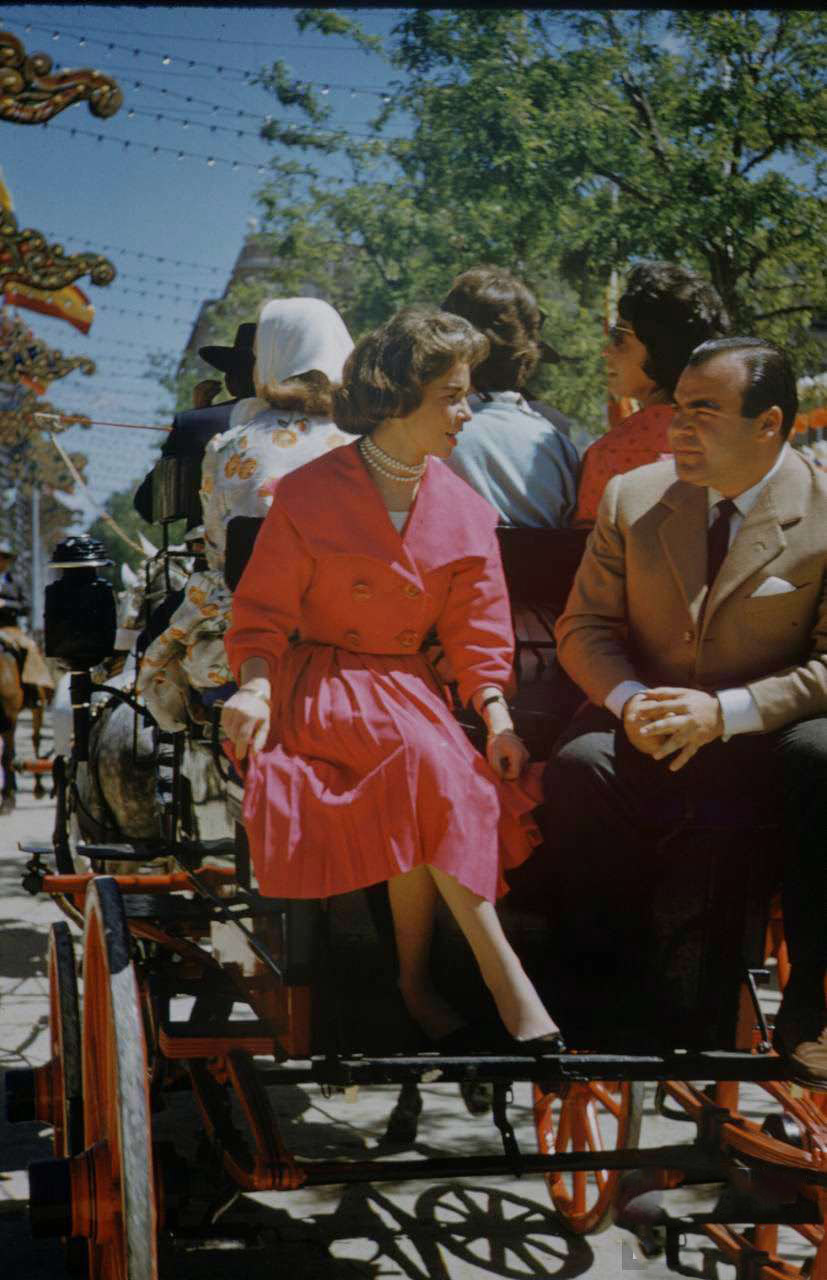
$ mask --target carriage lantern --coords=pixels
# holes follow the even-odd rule
[[[45,594],[45,652],[72,670],[92,668],[113,652],[116,627],[116,608],[113,586],[97,574],[97,569],[113,563],[106,557],[103,545],[87,535],[68,537],[56,546],[49,568],[62,571],[58,580],[47,586]]]
[[[72,671],[71,700],[74,712],[77,755],[80,760],[87,759],[91,683],[90,670],[113,652],[116,632],[116,607],[114,589],[106,579],[98,575],[98,569],[113,562],[106,557],[103,545],[86,534],[67,538],[55,548],[49,568],[61,571],[60,577],[45,589],[45,653]]]

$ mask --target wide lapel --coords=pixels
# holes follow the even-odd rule
[[[405,529],[404,538],[393,524],[379,492],[370,475],[357,443],[332,452],[340,454],[357,508],[353,513],[355,522],[367,536],[366,546],[357,548],[364,554],[370,554],[391,564],[394,570],[410,580],[421,589],[423,585],[417,565],[408,545],[408,531],[416,517],[423,493],[427,489],[429,468],[425,472]]]
[[[693,623],[697,626],[706,594],[707,515],[707,498],[705,489],[679,482],[664,494],[662,501],[672,509],[659,525],[658,534],[667,560],[680,588]]]
[[[787,543],[782,528],[803,518],[806,503],[804,477],[805,469],[795,454],[790,451],[790,455],[761,493],[752,510],[742,524],[730,548],[711,592],[706,615],[707,621],[723,601],[734,593],[749,578],[780,553]]]
[[[404,544],[421,573],[429,573],[454,562],[471,557],[485,557],[497,518],[495,510],[440,460],[431,457],[404,534]]]

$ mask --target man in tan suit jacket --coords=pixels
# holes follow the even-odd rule
[[[590,699],[558,742],[545,776],[547,839],[556,856],[617,869],[684,823],[715,826],[742,814],[744,820],[781,821],[785,829],[783,880],[785,929],[793,970],[776,1023],[775,1046],[786,1055],[794,1078],[827,1089],[827,1012],[824,990],[827,943],[827,478],[786,443],[797,409],[795,380],[786,354],[760,339],[726,338],[704,343],[694,351],[675,391],[676,412],[669,434],[675,460],[641,468],[611,480],[557,632],[559,662]]]

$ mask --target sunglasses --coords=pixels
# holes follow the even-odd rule
[[[630,326],[620,323],[611,326],[608,331],[608,340],[613,346],[618,348],[622,346],[625,335],[633,334],[633,330]]]

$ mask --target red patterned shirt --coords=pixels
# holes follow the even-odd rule
[[[589,527],[594,524],[602,494],[611,477],[660,460],[664,454],[671,453],[667,433],[674,411],[671,404],[653,404],[631,415],[609,430],[586,450],[582,461],[576,509],[572,521],[573,527]]]

